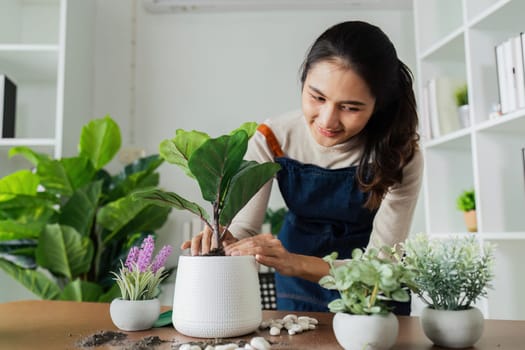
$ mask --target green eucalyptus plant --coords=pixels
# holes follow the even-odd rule
[[[135,197],[145,203],[155,204],[164,207],[171,207],[181,210],[186,210],[199,217],[213,232],[212,239],[216,247],[211,254],[220,255],[224,254],[220,243],[234,217],[258,191],[267,182],[275,175],[280,168],[278,164],[272,162],[260,163],[243,159],[247,150],[249,138],[256,132],[257,123],[249,122],[242,125],[229,134],[214,138],[203,132],[178,129],[174,138],[163,141],[160,145],[160,154],[167,162],[177,165],[189,176],[197,181],[200,188],[203,199],[211,204],[212,214],[208,214],[206,210],[196,203],[188,200],[175,193],[154,189],[137,192]]]
[[[457,236],[450,239],[430,239],[426,234],[418,234],[408,239],[402,246],[404,250],[403,265],[414,274],[414,281],[413,290],[421,299],[425,303],[435,310],[466,310],[481,297],[486,296],[487,288],[491,287],[490,282],[493,278],[494,248],[491,244],[485,243],[481,246],[474,236],[462,237]]]
[[[163,161],[156,155],[142,158],[126,166],[119,174],[111,175],[103,167],[111,161],[120,148],[121,138],[119,126],[109,117],[94,119],[83,127],[80,138],[77,156],[53,160],[49,155],[36,152],[27,147],[14,147],[9,151],[10,156],[22,155],[33,164],[33,170],[19,170],[0,179],[0,268],[40,298],[85,301],[109,301],[118,295],[118,289],[112,278],[111,271],[116,270],[130,248],[150,233],[160,228],[166,221],[170,210],[132,200],[131,193],[139,189],[157,186],[160,175],[155,171]]]
[[[468,100],[468,88],[466,84],[463,84],[463,85],[459,87],[454,91],[454,95],[457,107],[458,106],[459,107],[464,105],[468,105],[469,101]]]
[[[464,190],[458,197],[456,201],[456,203],[458,210],[466,212],[476,209],[475,194],[474,190]]]
[[[401,302],[406,302],[410,300],[408,286],[413,284],[412,273],[396,261],[388,258],[396,253],[391,249],[386,247],[381,250],[370,248],[364,252],[360,249],[353,249],[352,258],[341,264],[336,265],[337,251],[323,258],[330,265],[330,274],[321,278],[319,284],[324,288],[336,290],[340,293],[340,298],[334,300],[328,304],[330,311],[335,313],[340,312],[358,315],[387,315],[391,310],[387,302],[391,300]]]

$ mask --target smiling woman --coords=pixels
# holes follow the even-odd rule
[[[337,298],[337,293],[321,288],[317,283],[321,277],[328,274],[328,264],[321,258],[335,251],[341,259],[349,258],[353,249],[374,246],[392,245],[404,241],[408,233],[421,182],[422,158],[417,146],[417,115],[410,71],[398,58],[395,48],[387,36],[377,27],[364,22],[352,21],[338,24],[328,29],[316,40],[308,53],[302,68],[302,110],[288,113],[278,118],[265,120],[249,143],[246,159],[261,162],[274,161],[282,166],[276,177],[280,190],[289,210],[277,238],[270,234],[257,234],[263,221],[272,186],[270,181],[234,219],[229,229],[233,239],[224,247],[227,255],[254,255],[259,263],[276,269],[277,308],[283,310],[327,311],[327,303]],[[192,252],[207,252],[210,232],[206,230],[192,240],[181,245],[183,249],[192,247]],[[409,314],[410,308],[407,302],[393,311],[399,314]]]

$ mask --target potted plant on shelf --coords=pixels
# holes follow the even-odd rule
[[[464,218],[467,229],[470,232],[477,232],[476,204],[475,199],[475,194],[474,190],[464,190],[458,197],[456,203],[458,209],[464,213]]]
[[[113,280],[110,272],[118,268],[119,262],[134,243],[163,226],[171,209],[133,201],[131,195],[134,190],[155,187],[159,181],[157,169],[164,161],[157,155],[147,156],[125,166],[119,173],[112,175],[103,168],[118,154],[121,143],[120,129],[114,120],[108,116],[92,120],[83,127],[80,136],[77,156],[57,159],[23,146],[10,148],[9,155],[26,157],[33,169],[25,169],[14,172],[0,179],[0,268],[41,299],[110,302],[119,292]]]
[[[190,201],[173,192],[167,192],[156,189],[136,193],[135,197],[145,203],[186,210],[198,216],[213,233],[213,240],[215,248],[209,256],[180,256],[178,265],[175,285],[172,320],[175,328],[181,333],[189,336],[210,338],[239,336],[254,331],[260,324],[262,317],[257,267],[253,256],[224,256],[221,242],[233,218],[259,190],[266,183],[273,177],[280,168],[278,164],[271,162],[261,164],[243,159],[246,152],[249,138],[253,135],[256,129],[256,123],[246,123],[229,134],[214,138],[202,132],[177,130],[173,139],[163,141],[160,146],[160,154],[167,162],[175,164],[198,183],[203,199],[211,204],[212,210],[211,216],[198,204]]]
[[[395,254],[393,249],[384,247],[381,251],[371,247],[365,252],[356,248],[352,253],[352,258],[343,264],[336,265],[337,253],[333,253],[323,258],[330,265],[330,274],[320,279],[319,284],[328,289],[336,289],[341,297],[328,304],[330,311],[336,313],[333,320],[333,328],[337,340],[342,347],[348,350],[377,349],[385,350],[391,348],[396,342],[399,327],[398,322],[387,303],[390,299],[404,303],[410,300],[409,291],[407,286],[412,285],[412,273],[396,260],[389,258]]]
[[[494,263],[493,246],[487,243],[481,246],[474,236],[462,237],[455,237],[448,239],[430,239],[424,234],[419,234],[408,239],[403,245],[404,250],[403,265],[414,274],[414,283],[411,288],[427,305],[421,315],[421,322],[425,335],[436,345],[454,348],[463,348],[471,346],[479,339],[483,331],[483,315],[473,304],[481,297],[485,296],[493,278],[493,267]]]
[[[160,292],[159,283],[168,276],[165,266],[166,261],[172,250],[170,245],[164,246],[153,259],[153,253],[155,249],[155,245],[153,236],[149,234],[143,241],[140,248],[136,246],[132,247],[127,256],[125,263],[121,262],[121,266],[118,273],[112,272],[120,291],[120,297],[116,298],[111,302],[110,309],[110,315],[113,322],[118,328],[127,331],[134,331],[147,329],[151,328],[160,315],[160,302],[158,298]]]
[[[458,115],[461,127],[464,128],[468,128],[470,125],[469,107],[468,94],[468,88],[465,83],[457,88],[454,92],[455,101],[458,108]]]

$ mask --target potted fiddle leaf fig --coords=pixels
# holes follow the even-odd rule
[[[266,183],[271,180],[280,168],[278,164],[272,162],[262,163],[244,160],[249,138],[255,133],[257,123],[246,123],[228,134],[213,138],[204,132],[177,130],[174,138],[163,141],[160,145],[160,154],[168,162],[176,165],[197,182],[204,200],[211,204],[211,216],[203,207],[173,192],[167,192],[157,189],[146,190],[134,194],[138,201],[188,211],[197,216],[212,230],[215,249],[210,256],[180,256],[176,276],[172,320],[175,328],[181,333],[189,336],[210,338],[239,336],[254,331],[260,323],[262,318],[257,268],[254,256],[224,256],[221,241],[234,217],[260,189]]]
[[[384,246],[381,250],[370,248],[364,252],[360,249],[355,249],[352,253],[352,258],[341,264],[336,264],[337,253],[335,252],[323,258],[330,265],[330,274],[321,278],[319,284],[325,288],[337,290],[341,296],[328,304],[330,311],[336,313],[333,320],[333,327],[336,338],[341,346],[350,350],[358,350],[370,348],[377,349],[389,349],[395,344],[399,330],[398,320],[391,311],[388,301],[408,302],[411,298],[407,286],[413,285],[412,273],[395,259],[395,250]]]
[[[40,298],[82,301],[111,301],[118,293],[118,289],[110,272],[117,269],[120,261],[134,244],[161,227],[167,219],[170,210],[131,200],[131,193],[138,189],[149,188],[158,184],[160,175],[155,171],[163,161],[156,155],[145,157],[125,166],[119,174],[112,175],[104,168],[120,150],[121,138],[119,127],[110,117],[92,120],[82,128],[77,156],[53,160],[49,155],[37,152],[27,147],[15,147],[10,150],[10,156],[24,156],[31,164],[33,170],[26,169],[17,171],[0,179],[0,268]]]
[[[430,239],[426,234],[419,234],[410,238],[403,244],[404,256],[402,260],[404,266],[414,274],[414,283],[411,288],[427,306],[423,310],[420,319],[425,335],[437,345],[452,348],[464,348],[472,346],[482,335],[483,327],[483,314],[473,305],[479,298],[486,296],[487,288],[491,287],[490,282],[493,278],[494,258],[494,248],[491,244],[484,242],[482,247],[475,236],[462,237],[458,236],[447,239],[440,238]]]

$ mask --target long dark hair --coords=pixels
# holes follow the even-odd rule
[[[412,86],[413,78],[410,69],[398,59],[394,46],[385,33],[377,27],[368,23],[357,21],[348,21],[336,25],[326,30],[312,45],[302,66],[301,81],[303,85],[310,70],[316,63],[323,61],[337,61],[358,74],[367,84],[376,100],[375,110],[361,134],[364,140],[364,148],[357,172],[357,180],[361,189],[369,194],[365,206],[370,209],[377,209],[389,188],[396,183],[401,183],[403,179],[402,169],[409,163],[417,149],[419,137],[417,133],[418,119],[415,98]]]

